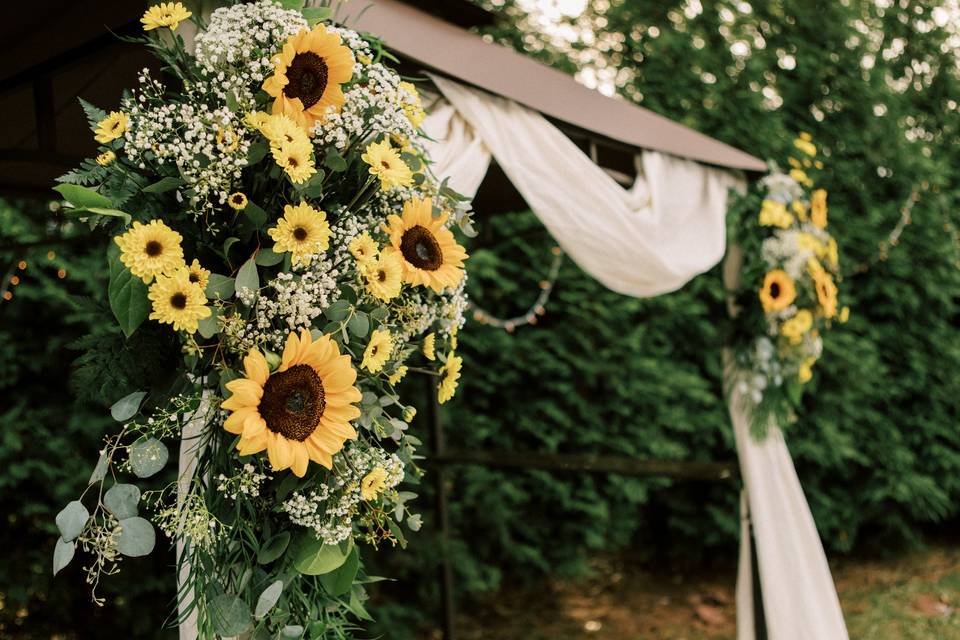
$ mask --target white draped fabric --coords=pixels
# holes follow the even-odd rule
[[[540,114],[509,101],[439,77],[431,77],[441,93],[423,126],[434,142],[429,148],[436,174],[450,177],[451,188],[473,197],[487,171],[492,156],[562,248],[585,271],[614,291],[638,297],[649,297],[674,290],[716,264],[724,256],[727,189],[742,186],[742,178],[726,172],[648,150],[636,157],[637,179],[631,190],[624,190]],[[734,390],[730,406],[744,487],[741,509],[742,526],[737,590],[738,640],[755,638],[751,544],[755,540],[767,635],[772,640],[847,640],[848,636],[826,558],[782,434],[773,424],[767,439],[760,444],[750,436],[744,408]]]

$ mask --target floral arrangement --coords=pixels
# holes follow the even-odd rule
[[[739,245],[743,255],[740,285],[736,300],[734,341],[738,368],[737,389],[750,406],[751,423],[755,434],[762,437],[772,415],[783,425],[795,420],[804,387],[813,377],[814,365],[823,353],[822,335],[836,322],[847,322],[850,309],[840,306],[838,284],[841,279],[838,244],[828,230],[828,194],[823,188],[814,188],[814,174],[824,168],[809,134],[802,133],[793,143],[797,153],[789,159],[790,173],[783,173],[772,162],[770,172],[741,200],[739,208],[744,214],[732,242]]]
[[[200,638],[226,636],[344,638],[366,618],[362,546],[405,544],[404,529],[416,531],[422,524],[403,485],[419,479],[417,439],[407,431],[416,411],[397,388],[411,370],[433,377],[441,404],[455,395],[461,370],[456,337],[465,317],[465,253],[453,230],[471,231],[469,203],[433,175],[422,145],[424,112],[417,89],[384,63],[391,59],[378,40],[335,23],[336,4],[312,9],[266,0],[217,9],[206,21],[176,2],[152,6],[143,16],[144,35],[131,39],[149,48],[164,63],[164,81],[142,70],[137,87],[110,114],[83,103],[100,152],[63,177],[57,190],[79,220],[110,237],[108,302],[124,347],[102,372],[105,381],[116,367],[136,368],[151,382],[145,389],[102,389],[121,397],[110,409],[118,431],[108,435],[86,490],[59,514],[54,573],[66,567],[78,549],[88,557],[83,569],[94,593],[101,577],[118,571],[123,559],[151,553],[158,529],[179,548],[178,624],[194,619]],[[148,340],[172,364],[149,366]],[[168,465],[171,444],[180,451],[178,464]],[[138,480],[164,478],[142,489]],[[194,30],[192,53],[184,40]]]

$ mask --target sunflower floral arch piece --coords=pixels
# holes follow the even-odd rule
[[[440,403],[456,394],[463,362],[454,349],[468,303],[464,292],[466,252],[457,237],[472,229],[469,200],[450,189],[432,169],[420,126],[424,114],[417,89],[385,64],[380,42],[331,22],[328,9],[292,10],[269,0],[216,9],[207,22],[196,21],[195,53],[188,52],[177,29],[192,15],[180,2],[155,5],[144,14],[141,43],[157,53],[173,73],[173,83],[143,71],[133,92],[110,114],[84,102],[98,154],[62,178],[57,191],[93,229],[111,236],[109,304],[131,358],[121,365],[143,370],[144,388],[109,389],[118,431],[108,436],[86,492],[59,513],[54,572],[62,570],[78,552],[92,557],[85,570],[95,593],[100,577],[115,572],[121,559],[150,554],[160,534],[177,545],[179,570],[178,613],[181,637],[350,637],[367,615],[363,555],[385,544],[402,546],[421,523],[409,482],[420,476],[416,438],[407,433],[416,411],[404,394],[404,377],[412,366],[434,378]],[[137,346],[161,344],[163,365],[150,362]],[[170,483],[169,446],[179,444],[178,478]]]

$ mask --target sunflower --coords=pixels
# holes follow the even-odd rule
[[[159,220],[153,220],[145,225],[137,222],[125,233],[113,239],[121,250],[120,258],[123,264],[128,267],[133,274],[148,283],[156,276],[164,272],[172,272],[184,265],[181,244],[182,237]]]
[[[114,151],[108,150],[96,156],[96,161],[98,165],[106,167],[113,163],[116,159],[116,155]]]
[[[141,19],[144,31],[148,31],[163,27],[168,27],[174,31],[179,25],[179,23],[189,18],[192,14],[179,2],[174,3],[163,3],[150,7],[143,15]]]
[[[828,211],[827,204],[827,191],[823,189],[817,189],[812,193],[811,200],[811,221],[817,228],[824,229],[828,225],[827,215]]]
[[[392,215],[388,217],[387,231],[391,247],[386,247],[385,251],[392,249],[400,254],[404,270],[404,281],[413,285],[424,285],[439,293],[446,287],[455,287],[461,282],[463,275],[463,263],[467,256],[466,252],[456,241],[451,231],[444,226],[447,216],[433,217],[431,199],[412,199],[404,204],[402,216]]]
[[[383,468],[378,466],[373,469],[362,478],[360,487],[361,491],[361,498],[366,501],[374,500],[386,487],[388,476],[387,472]]]
[[[274,59],[274,75],[264,80],[263,89],[274,99],[273,114],[283,113],[292,118],[303,130],[308,130],[318,121],[323,122],[329,106],[339,110],[345,100],[341,85],[352,80],[354,60],[350,49],[342,45],[339,34],[328,32],[324,24],[319,24],[309,31],[305,29],[288,39],[281,52]]]
[[[286,173],[293,183],[300,184],[311,178],[316,172],[313,156],[313,148],[309,141],[300,143],[296,141],[279,145],[271,145],[271,151],[275,161]]]
[[[370,264],[377,258],[378,250],[376,243],[367,232],[363,232],[354,238],[349,245],[349,250],[362,268]]]
[[[380,179],[381,190],[387,191],[400,186],[411,186],[413,182],[413,173],[401,158],[398,150],[393,148],[389,140],[385,139],[380,143],[372,143],[366,147],[366,151],[360,158],[370,166],[369,174]]]
[[[427,359],[431,361],[435,360],[436,357],[435,352],[435,348],[436,338],[435,333],[431,332],[425,336],[422,345],[422,352]]]
[[[820,309],[823,316],[827,318],[833,318],[837,313],[837,298],[838,290],[832,278],[829,273],[823,272],[815,279],[815,286]]]
[[[781,335],[787,338],[790,344],[797,345],[801,343],[804,334],[812,328],[813,324],[813,315],[809,310],[801,309],[795,316],[784,322],[781,328]]]
[[[192,282],[188,268],[183,267],[169,275],[160,274],[154,283],[150,286],[148,296],[152,303],[152,311],[149,317],[163,324],[172,324],[175,331],[185,331],[192,334],[197,330],[199,320],[209,317],[212,311],[206,305],[207,299],[204,294],[203,287],[197,282]]]
[[[190,282],[198,283],[203,291],[206,288],[211,272],[201,266],[198,260],[194,259],[192,263],[187,267]]]
[[[395,386],[404,378],[408,371],[408,367],[405,365],[400,365],[388,378],[388,383]]]
[[[438,402],[442,404],[450,400],[454,395],[458,386],[458,379],[460,378],[462,366],[462,357],[455,355],[451,352],[448,356],[445,364],[441,370],[442,377],[438,391]]]
[[[388,359],[393,348],[393,339],[389,331],[390,330],[380,329],[373,332],[363,355],[361,366],[372,373],[376,373],[380,371]]]
[[[366,264],[364,271],[367,291],[379,300],[386,302],[398,296],[401,291],[403,270],[400,258],[393,252],[381,254],[376,260]]]
[[[792,304],[796,297],[796,291],[794,282],[787,273],[779,269],[767,272],[759,296],[765,312],[769,313],[782,310]]]
[[[279,219],[276,226],[268,230],[268,234],[275,242],[273,249],[276,253],[291,252],[293,264],[309,264],[312,256],[328,248],[331,231],[324,212],[316,209],[303,201],[300,205],[286,205],[284,209],[284,217]]]
[[[353,405],[361,400],[361,393],[355,385],[357,375],[350,363],[350,355],[341,355],[337,344],[325,335],[314,341],[309,331],[304,328],[299,334],[289,333],[279,366],[272,374],[263,352],[253,347],[243,361],[246,377],[229,381],[225,386],[232,394],[220,407],[232,412],[223,425],[227,431],[241,436],[237,448],[241,456],[251,455],[266,450],[272,468],[277,471],[289,468],[299,477],[304,477],[310,460],[332,469],[332,456],[341,450],[346,440],[356,438],[357,434],[350,422],[360,416],[360,410]]]
[[[246,208],[248,201],[246,195],[241,192],[236,192],[228,195],[227,202],[228,206],[237,211],[240,211]]]
[[[113,111],[106,117],[98,122],[94,132],[96,141],[102,143],[108,143],[120,137],[126,132],[129,121],[128,115],[123,112]]]

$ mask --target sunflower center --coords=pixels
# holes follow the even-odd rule
[[[779,298],[781,291],[780,285],[775,282],[770,285],[770,294],[772,298]]]
[[[162,245],[159,241],[151,240],[146,243],[144,250],[147,256],[152,257],[158,256],[162,253],[163,249]]]
[[[295,227],[292,234],[295,239],[301,242],[307,239],[308,235],[307,230],[302,227]]]
[[[324,59],[312,52],[303,52],[296,55],[287,70],[286,74],[289,81],[282,91],[289,99],[300,98],[304,109],[308,109],[320,100],[328,84],[328,68]]]
[[[302,442],[314,432],[325,409],[325,392],[321,379],[311,366],[302,364],[271,375],[264,386],[263,395],[260,402],[259,411],[271,431],[291,440]]]
[[[433,234],[423,226],[416,225],[404,232],[401,241],[401,252],[407,262],[420,269],[430,271],[438,270],[443,263],[442,251],[439,244]]]
[[[178,310],[182,310],[186,308],[187,304],[187,298],[185,294],[181,292],[176,292],[171,296],[170,301],[170,305],[174,308]]]

